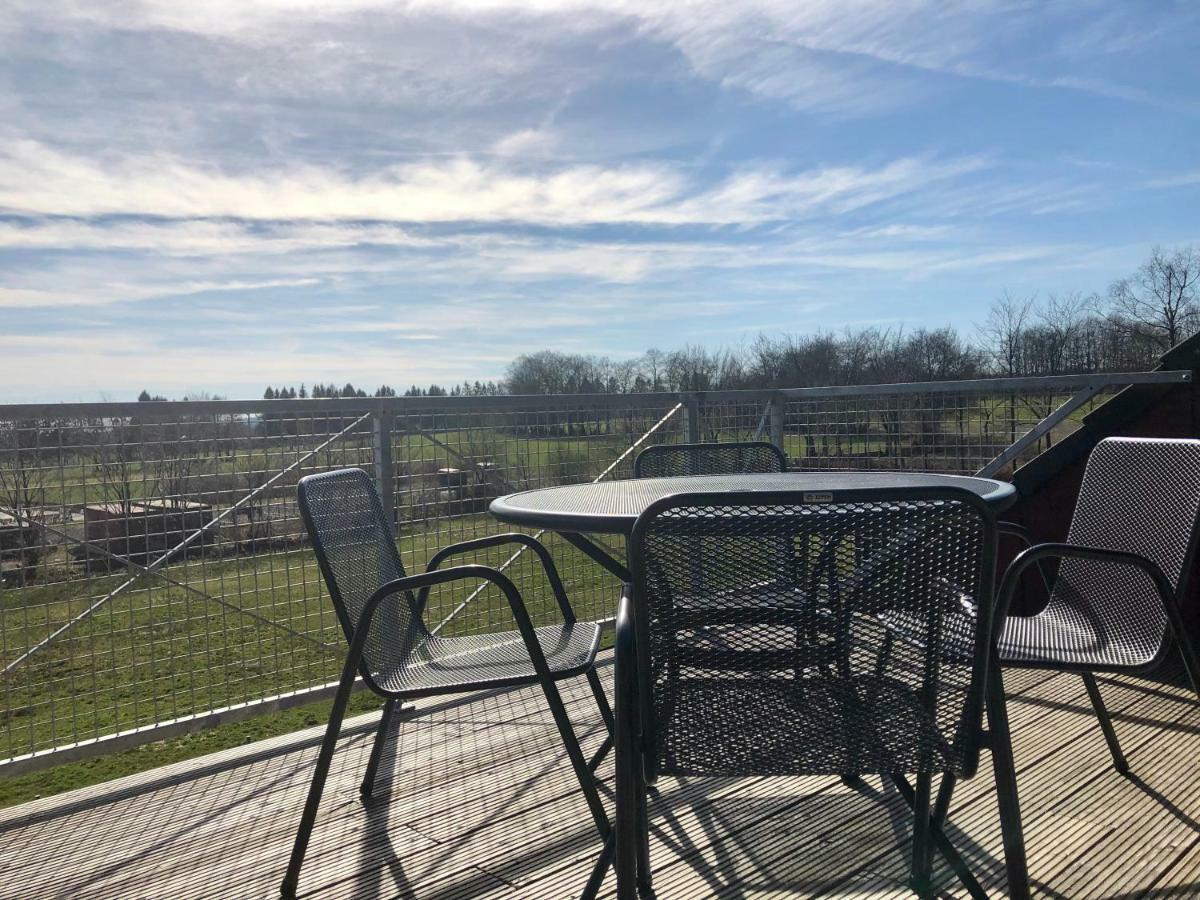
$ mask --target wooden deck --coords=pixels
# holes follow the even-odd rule
[[[425,707],[402,723],[396,749],[383,761],[378,799],[364,806],[356,795],[374,717],[359,718],[342,742],[301,881],[301,895],[322,898],[570,898],[576,896],[600,846],[537,688]],[[68,897],[273,898],[287,858],[320,732],[319,728],[0,812],[0,896],[17,898]],[[1030,867],[1036,891],[1050,897],[1200,896],[1200,709],[1177,684],[1109,677],[1101,682],[1134,773],[1126,779],[1114,772],[1078,676],[1010,673],[1009,690]],[[732,897],[904,897],[908,821],[901,798],[874,778],[856,791],[831,778],[664,781],[660,798],[651,806],[655,879],[659,898]],[[978,777],[960,786],[951,816],[951,836],[994,897],[1005,893],[989,759]],[[583,681],[569,689],[570,708],[587,750],[596,747],[602,729]],[[942,865],[939,875],[946,897],[960,894]],[[610,874],[603,895],[614,893]]]

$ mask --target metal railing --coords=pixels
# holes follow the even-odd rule
[[[371,471],[395,523],[404,564],[417,571],[441,545],[504,530],[485,511],[491,499],[517,489],[630,476],[635,452],[648,443],[759,438],[781,445],[798,469],[889,468],[1004,475],[1015,464],[1073,429],[1085,411],[1125,384],[1186,382],[1189,371],[758,391],[570,396],[0,405],[0,772],[14,772],[117,749],[327,695],[344,645],[310,552],[295,502],[295,483],[306,474],[350,465]],[[554,534],[545,535],[579,615],[602,620],[611,615],[620,585]],[[511,627],[504,601],[482,591],[430,596],[429,624],[451,634]],[[554,601],[526,556],[494,548],[478,559],[512,570],[535,615],[553,615]]]

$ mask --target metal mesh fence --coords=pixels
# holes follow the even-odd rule
[[[309,413],[119,413],[111,415],[10,420],[0,425],[0,505],[5,511],[0,548],[0,651],[3,655],[0,758],[10,758],[303,688],[330,678],[335,621],[321,597],[318,574],[305,547],[294,499],[295,480],[313,470],[371,464],[371,421],[361,410],[333,416]]]
[[[81,415],[56,415],[56,407],[0,409],[0,762],[311,688],[335,680],[345,647],[299,518],[294,487],[305,474],[355,465],[375,474],[394,507],[398,544],[409,571],[422,571],[433,552],[449,543],[506,530],[485,511],[492,498],[514,490],[604,477],[630,477],[635,442],[674,438],[675,397],[490,404],[486,397],[473,401],[253,403],[96,404]],[[503,598],[446,588],[430,596],[429,621],[457,634],[514,626]],[[590,619],[608,617],[618,589],[591,561],[555,537],[546,536],[579,615]],[[544,618],[557,610],[534,557],[499,548],[476,555],[476,560],[504,566],[525,591],[531,609]]]
[[[700,397],[694,439],[703,441],[770,440],[786,452],[792,468],[807,470],[867,469],[909,470],[961,474],[976,474],[1066,404],[1079,404],[1016,454],[1017,463],[1026,460],[1077,429],[1083,417],[1119,389],[1116,384],[1094,387],[1082,398],[1078,385],[1043,378],[1043,386],[1029,387],[1024,380],[1012,390],[973,385],[968,390],[909,390],[918,386],[826,388],[783,390],[767,396],[725,391]],[[1003,460],[993,474],[1012,471],[1012,460]]]
[[[839,396],[788,396],[784,416],[784,448],[796,467],[807,469],[902,469],[960,474],[975,474],[1077,394],[1075,388],[1049,386],[1044,389],[981,392],[891,393]],[[1018,460],[1026,460],[1076,429],[1085,414],[1112,395],[1113,388],[1095,390],[1087,400],[1019,454]],[[1010,462],[1003,469],[1011,473]]]
[[[355,465],[371,472],[394,518],[401,557],[409,571],[421,571],[435,551],[451,543],[509,530],[486,512],[491,499],[515,490],[630,476],[637,451],[650,443],[766,439],[784,447],[795,469],[889,468],[971,473],[985,465],[1061,405],[1078,386],[1047,386],[1040,389],[937,391],[851,389],[561,397],[391,398],[380,400],[229,401],[0,406],[0,764],[141,730],[130,742],[162,733],[165,724],[243,705],[267,707],[334,681],[345,649],[298,514],[294,486],[306,474]],[[513,627],[507,605],[500,597],[446,585],[429,597],[428,624],[450,636]],[[620,587],[612,576],[556,535],[544,535],[580,619],[611,617]],[[468,558],[507,569],[539,622],[559,614],[534,555],[499,546]],[[1097,389],[1023,453],[1060,438],[1105,393]],[[624,556],[619,538],[603,540],[614,556]]]

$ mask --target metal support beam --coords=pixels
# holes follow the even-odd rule
[[[386,516],[394,529],[397,525],[392,437],[395,423],[395,415],[393,409],[382,407],[372,415],[373,437],[374,481]]]
[[[700,402],[696,394],[685,394],[680,396],[680,401],[682,405],[681,416],[681,435],[685,443],[699,443],[701,438]]]
[[[777,447],[786,454],[784,443],[785,435],[785,399],[781,396],[775,396],[769,402],[770,430],[770,441]]]
[[[632,576],[624,563],[617,559],[598,543],[590,540],[582,535],[568,532],[560,532],[560,536],[567,542],[578,549],[615,576],[623,583],[632,582]]]
[[[867,396],[913,394],[959,394],[1000,393],[1018,391],[1039,391],[1047,393],[1062,393],[1087,387],[1098,388],[1139,384],[1180,384],[1192,382],[1192,372],[1188,369],[1144,372],[1022,377],[1004,377],[951,381],[864,385],[849,385],[780,389],[779,393],[790,399],[817,399],[844,396]],[[722,400],[727,392],[713,392],[712,396]]]
[[[990,477],[1000,471],[1004,466],[1013,461],[1029,446],[1047,434],[1068,416],[1088,402],[1108,384],[1102,383],[1088,386],[1078,392],[1040,421],[1024,435],[1018,439],[975,473],[979,477]]]

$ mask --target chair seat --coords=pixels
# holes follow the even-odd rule
[[[1052,667],[1065,665],[1104,669],[1136,669],[1152,664],[1161,648],[1164,631],[1162,622],[1100,617],[1062,603],[1053,603],[1042,612],[1032,617],[1009,617],[997,644],[1001,660],[1007,666],[1030,667]]]
[[[932,753],[932,771],[959,771],[955,752],[941,737],[937,723],[923,711],[915,693],[905,684],[892,678],[862,675],[848,679],[817,678],[684,679],[678,682],[664,730],[666,742],[659,755],[662,775],[774,775],[862,774],[918,771],[922,749]]]
[[[413,654],[408,665],[376,673],[374,677],[379,688],[390,693],[413,695],[484,689],[537,682],[537,675],[524,640],[519,632],[512,631],[453,637],[429,636]],[[577,622],[536,628],[535,632],[551,673],[556,680],[584,673],[595,659],[601,627],[597,623]]]
[[[1162,626],[1155,622],[1105,620],[1057,601],[1035,616],[1025,617],[1009,616],[997,643],[1001,663],[1006,666],[1032,668],[1080,667],[1107,670],[1138,669],[1152,664],[1162,648]],[[960,660],[969,657],[969,645],[964,639],[969,627],[946,627],[942,651],[943,657]],[[919,646],[922,642],[919,629],[901,615],[889,611],[877,615],[892,632]],[[973,610],[964,610],[959,615],[973,617]]]

